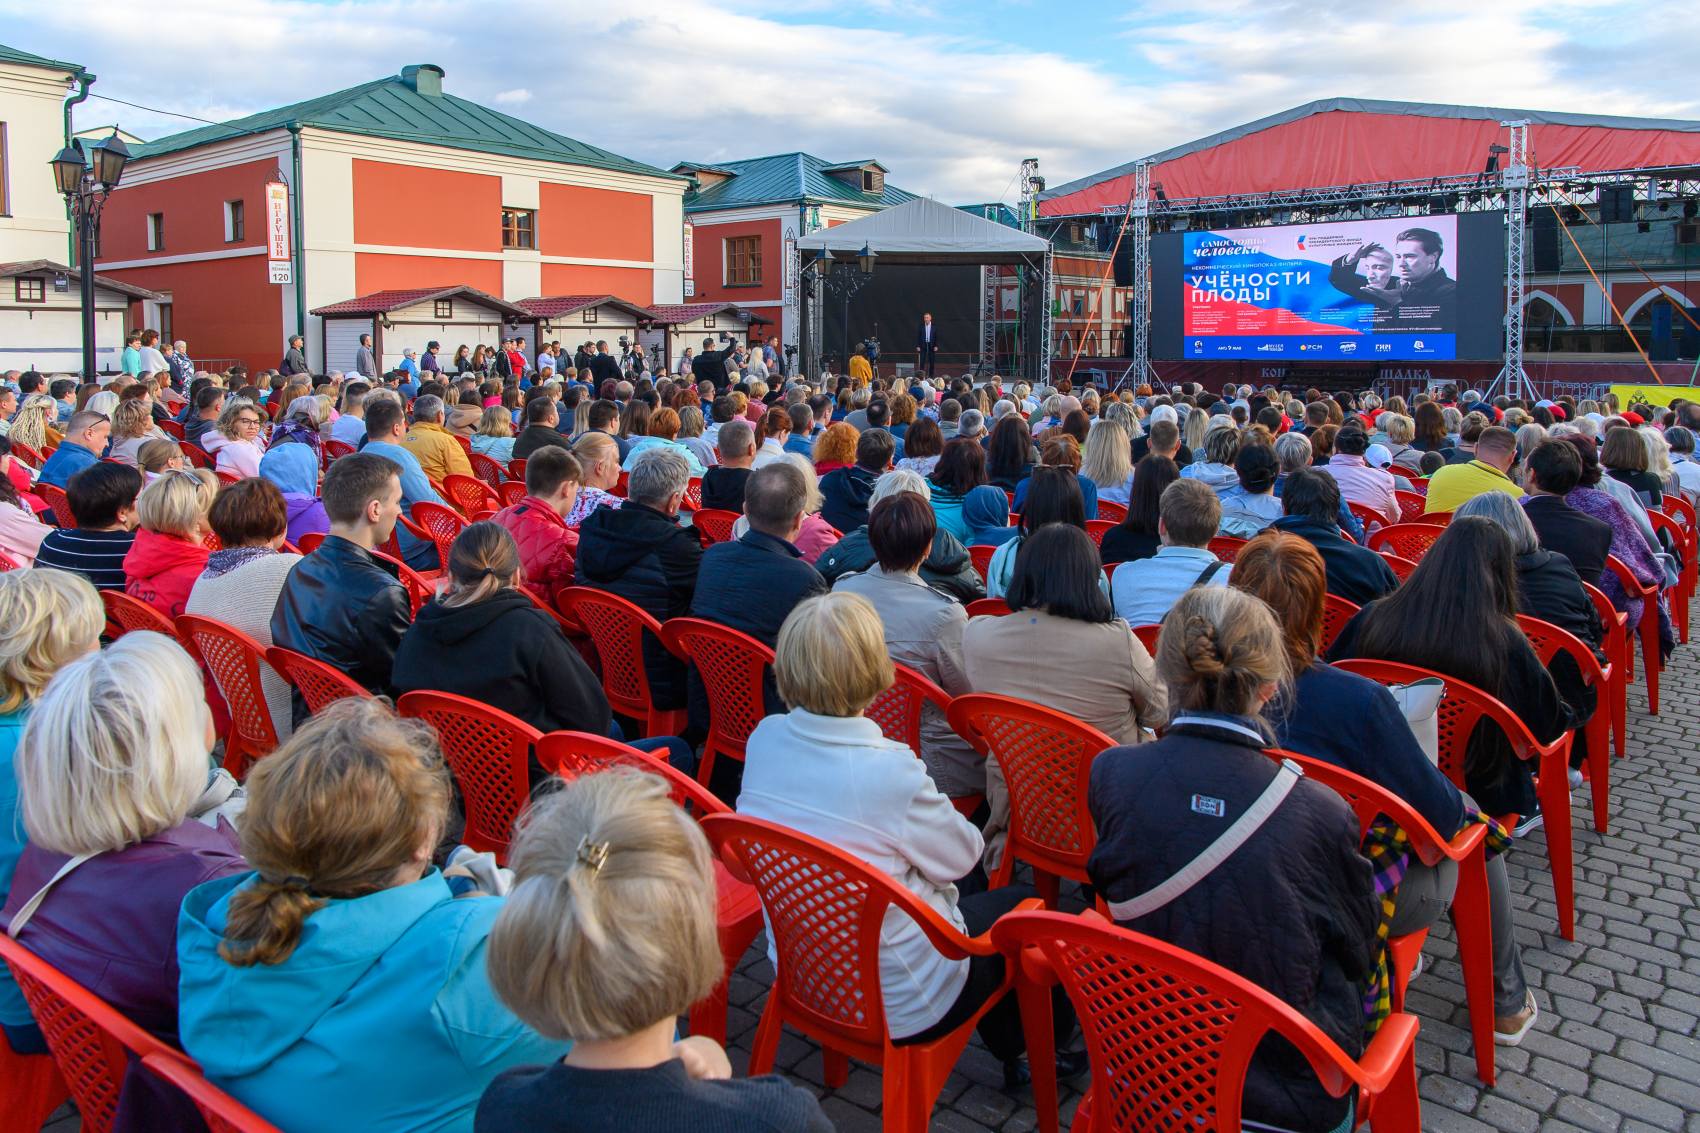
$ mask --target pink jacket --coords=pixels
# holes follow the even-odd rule
[[[32,566],[40,545],[47,534],[53,529],[40,521],[28,507],[20,508],[8,503],[0,502],[0,550],[19,567]]]
[[[1337,480],[1343,500],[1371,508],[1385,517],[1389,525],[1399,523],[1401,512],[1396,496],[1393,476],[1386,471],[1368,466],[1363,457],[1335,453],[1324,469]]]

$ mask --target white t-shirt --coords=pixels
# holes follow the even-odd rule
[[[141,376],[146,376],[156,372],[169,371],[169,366],[162,353],[155,347],[142,345],[139,349],[140,358]]]

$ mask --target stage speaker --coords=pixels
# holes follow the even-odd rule
[[[1599,206],[1599,219],[1601,223],[1622,223],[1634,220],[1634,191],[1632,186],[1613,186],[1600,188],[1598,192]]]
[[[1530,270],[1537,272],[1555,272],[1561,269],[1561,237],[1557,217],[1549,208],[1531,213],[1530,247],[1531,257]]]
[[[1133,282],[1133,250],[1128,241],[1124,240],[1122,248],[1116,254],[1113,261],[1114,284],[1119,287],[1131,286]]]

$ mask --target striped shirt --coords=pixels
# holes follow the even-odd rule
[[[46,536],[34,561],[37,568],[54,568],[82,574],[99,590],[122,590],[126,587],[125,558],[135,538],[134,531],[79,529],[70,530],[56,529]]]

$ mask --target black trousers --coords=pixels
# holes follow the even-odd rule
[[[914,1035],[892,1041],[896,1046],[930,1042],[954,1031],[984,1005],[1004,982],[1005,958],[1001,955],[970,957],[967,979],[957,998],[936,1024]],[[976,1031],[991,1052],[1003,1062],[1010,1062],[1025,1052],[1025,1041],[1017,999],[1013,991],[982,1017]],[[1020,902],[1039,895],[1031,885],[1016,884],[959,898],[958,907],[970,937],[986,932],[999,917],[1013,911]],[[1071,1005],[1060,986],[1053,991],[1053,1035],[1059,1051],[1071,1036],[1076,1019]]]

